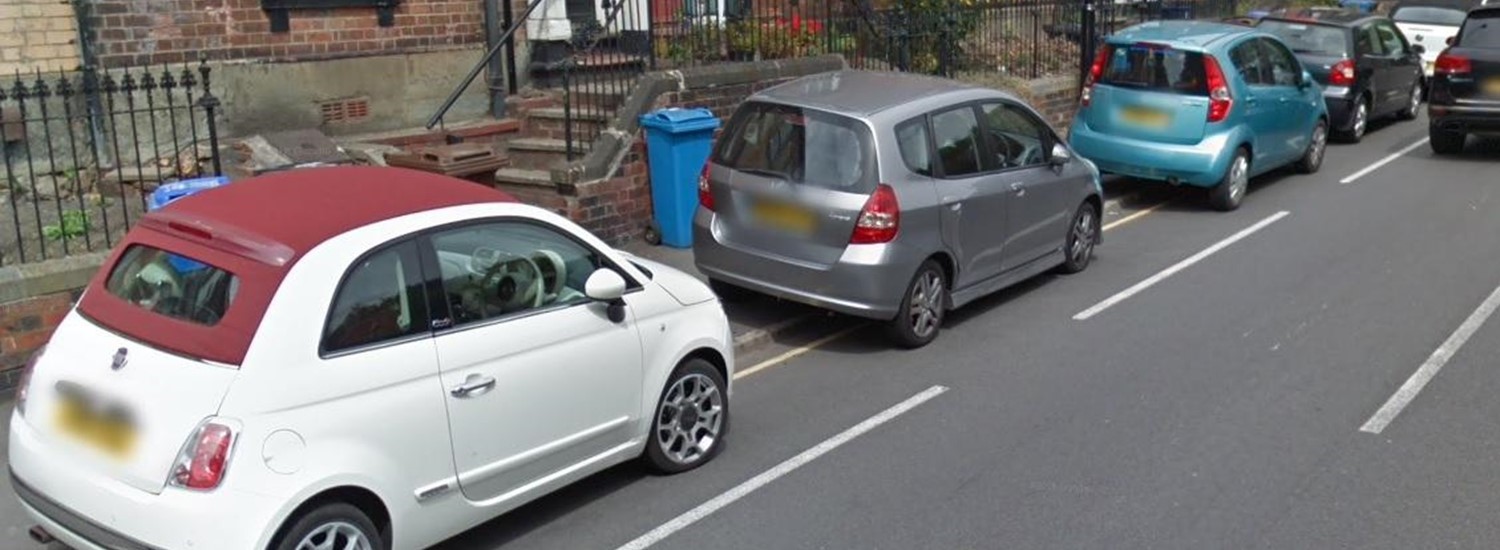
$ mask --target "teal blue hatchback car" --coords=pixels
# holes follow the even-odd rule
[[[1193,21],[1164,21],[1135,25],[1108,38],[1092,65],[1069,136],[1071,147],[1104,171],[1137,178],[1208,188],[1214,208],[1233,211],[1242,203],[1250,178],[1291,164],[1306,174],[1319,170],[1326,148],[1329,120],[1321,88],[1284,43],[1274,36],[1245,27]]]

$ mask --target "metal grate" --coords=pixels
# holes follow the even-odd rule
[[[326,125],[337,124],[349,124],[365,121],[369,116],[368,98],[351,98],[322,102],[319,106],[322,124]]]

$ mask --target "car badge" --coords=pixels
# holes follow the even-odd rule
[[[128,361],[128,356],[127,358],[128,350],[122,346],[115,353],[112,358],[111,369],[117,371],[125,367]]]

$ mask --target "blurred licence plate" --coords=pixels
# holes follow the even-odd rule
[[[1140,108],[1128,107],[1122,110],[1121,115],[1122,119],[1129,123],[1141,126],[1156,128],[1161,128],[1167,126],[1170,118],[1167,113],[1154,110]]]
[[[762,222],[773,227],[802,234],[811,233],[814,222],[813,216],[808,210],[798,207],[776,202],[762,202],[756,204],[753,210],[755,217]]]
[[[61,396],[58,402],[55,420],[59,432],[92,446],[115,458],[124,458],[129,455],[134,445],[136,432],[124,410],[101,410],[90,406],[78,397],[68,396]]]
[[[1496,96],[1500,96],[1500,77],[1493,77],[1483,81],[1481,85],[1481,90],[1485,95]]]
[[[1433,73],[1435,68],[1435,62],[1429,61],[1424,63],[1424,72],[1429,75]]]

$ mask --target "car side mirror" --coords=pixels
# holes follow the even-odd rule
[[[1049,159],[1049,163],[1054,166],[1062,166],[1072,161],[1072,154],[1067,147],[1059,143],[1053,143]]]
[[[607,304],[607,311],[608,317],[612,322],[619,323],[625,320],[625,305],[622,299],[626,289],[626,283],[622,276],[610,268],[601,268],[594,271],[585,282],[585,295],[592,300]]]

